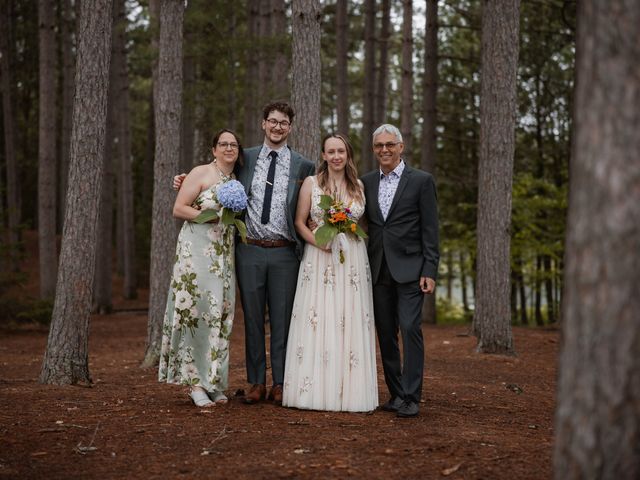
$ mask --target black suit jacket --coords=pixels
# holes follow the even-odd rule
[[[294,224],[296,210],[299,191],[304,179],[315,172],[315,166],[312,162],[290,148],[291,157],[290,162],[289,181],[287,193],[286,217],[290,235],[296,242],[296,253],[300,259],[303,251],[304,244],[303,240],[297,235]],[[249,196],[258,156],[262,148],[262,145],[254,147],[243,149],[244,161],[243,167],[236,163],[235,173],[237,178],[243,185],[247,194]]]
[[[365,174],[361,179],[364,185],[366,200],[366,212],[368,223],[368,250],[374,285],[378,278],[384,254],[391,275],[396,282],[403,283],[416,281],[423,276],[436,280],[439,260],[439,250],[437,200],[434,178],[428,173],[406,165],[401,177],[386,220],[383,219],[378,200],[380,177],[379,169]]]

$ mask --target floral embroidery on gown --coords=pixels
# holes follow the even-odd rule
[[[219,223],[196,224],[185,220],[178,237],[175,260],[164,318],[162,343],[159,370],[159,381],[175,384],[198,385],[210,392],[226,390],[228,384],[229,352],[229,339],[233,324],[235,300],[234,235],[235,228]],[[215,193],[219,183],[201,192],[193,203],[195,208],[222,210]]]
[[[378,396],[375,341],[375,330],[370,269],[365,242],[354,236],[348,235],[349,245],[344,264],[334,264],[330,253],[306,244],[300,268],[287,346],[283,406],[307,409],[337,411],[370,411],[378,407]],[[318,206],[322,192],[318,186],[316,177],[312,177],[313,182],[311,216],[319,227],[323,224],[323,211]],[[359,219],[364,212],[364,204],[354,202],[351,206],[352,213]]]

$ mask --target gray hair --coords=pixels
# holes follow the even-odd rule
[[[402,135],[399,129],[393,125],[389,124],[384,124],[380,126],[373,132],[372,139],[375,139],[375,137],[385,132],[386,132],[395,136],[398,142],[403,143]]]

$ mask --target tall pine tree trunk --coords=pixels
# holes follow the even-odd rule
[[[578,3],[577,32],[577,78],[575,102],[575,141],[571,162],[563,309],[563,346],[560,356],[554,469],[557,480],[590,479],[612,480],[640,478],[640,284],[640,137],[640,61],[640,2],[615,0],[606,2],[585,0]]]
[[[157,82],[154,83],[154,104],[156,135],[155,147],[153,203],[152,214],[151,254],[148,335],[143,366],[151,366],[156,364],[159,358],[162,335],[162,327],[176,244],[176,224],[171,214],[175,196],[170,190],[167,181],[178,169],[180,154],[181,113],[182,101],[182,56],[184,5],[182,1],[174,0],[160,0],[160,27],[158,73]]]
[[[349,135],[349,108],[348,85],[348,4],[347,0],[337,0],[336,7],[336,101],[337,109],[337,131],[345,135]]]
[[[261,119],[260,110],[261,105],[257,93],[258,70],[259,44],[259,0],[247,0],[247,15],[248,35],[246,51],[246,71],[245,84],[246,92],[244,98],[244,141],[246,145],[253,145],[260,141],[260,131],[258,127]]]
[[[11,250],[9,257],[9,267],[14,271],[19,270],[19,256],[17,252],[20,239],[19,229],[20,219],[18,169],[16,158],[14,112],[11,60],[10,21],[11,15],[9,10],[12,2],[4,1],[0,7],[0,22],[3,26],[0,30],[0,76],[2,93],[4,142],[6,171],[6,199],[8,234],[8,244]]]
[[[375,5],[375,0],[365,0],[365,23],[364,38],[365,44],[363,101],[362,118],[362,147],[360,171],[364,172],[375,168],[375,160],[373,155],[372,142],[372,135],[375,128],[374,123],[375,93],[375,14],[376,10]]]
[[[513,166],[515,145],[515,129],[517,109],[516,85],[519,37],[519,0],[510,0],[498,3],[485,0],[483,4],[482,25],[481,115],[477,235],[477,291],[474,332],[478,338],[477,351],[485,353],[514,354],[510,306],[510,238]]]
[[[56,46],[54,0],[39,0],[38,10],[39,20],[39,120],[38,159],[38,226],[40,277],[40,298],[52,299],[55,293],[57,269],[56,226],[56,109]]]
[[[437,116],[436,103],[438,84],[438,44],[437,40],[438,20],[438,0],[427,0],[427,6],[425,36],[425,69],[423,91],[423,104],[422,108],[423,118],[423,128],[421,146],[421,168],[436,177],[436,165],[437,145],[436,136]],[[423,307],[422,318],[423,323],[435,324],[437,320],[436,315],[436,293],[432,295],[426,295]]]
[[[127,20],[126,15],[125,0],[115,0],[117,4],[117,28],[113,36],[116,47],[113,51],[117,85],[117,117],[114,134],[118,141],[114,151],[116,157],[118,200],[119,245],[118,256],[122,263],[123,285],[123,298],[128,299],[137,298],[137,282],[135,240],[134,198],[131,150],[131,136],[129,118],[130,114],[129,101],[129,79],[127,62],[126,31]]]
[[[376,78],[377,82],[375,96],[374,128],[383,123],[388,123],[386,118],[387,104],[388,76],[389,39],[390,37],[390,0],[382,0],[382,18],[380,36],[378,39],[379,46],[378,50],[379,54],[379,60],[376,70],[377,73]]]
[[[63,0],[61,4],[62,10],[61,21],[62,67],[62,124],[60,144],[59,173],[59,203],[58,210],[60,220],[64,219],[67,188],[70,151],[74,94],[75,64],[75,20],[74,10],[78,8],[73,6],[71,0]]]
[[[270,0],[271,6],[270,22],[271,26],[270,32],[271,40],[275,46],[273,53],[273,61],[271,65],[270,91],[271,99],[286,99],[291,91],[287,74],[290,70],[289,64],[288,45],[289,41],[287,37],[285,4],[285,0]]]
[[[83,0],[78,31],[77,69],[76,76],[76,101],[74,107],[68,192],[56,295],[47,346],[40,378],[41,383],[64,384],[87,383],[91,381],[88,362],[88,335],[96,248],[99,201],[101,190],[108,90],[112,19],[111,0]]]
[[[403,158],[410,164],[414,165],[413,156],[413,136],[412,131],[414,122],[413,115],[413,31],[412,27],[413,11],[413,0],[403,0],[402,51],[401,104],[401,114],[400,129],[403,137],[404,145]]]
[[[314,161],[319,157],[320,137],[320,104],[321,82],[320,37],[321,32],[320,23],[321,8],[318,0],[299,0],[293,3],[292,34],[292,101],[296,114],[293,133],[295,149],[307,158]]]

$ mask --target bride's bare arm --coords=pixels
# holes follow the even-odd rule
[[[297,232],[305,241],[319,248],[315,240],[315,236],[307,224],[307,219],[309,218],[311,206],[311,195],[313,186],[311,177],[307,177],[304,181],[300,189],[295,220],[295,227]]]

